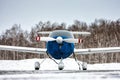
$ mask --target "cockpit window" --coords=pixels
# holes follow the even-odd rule
[[[55,30],[57,31],[53,31],[49,36],[51,37],[60,36],[64,36],[69,38],[73,38],[73,36],[69,31],[63,30]]]

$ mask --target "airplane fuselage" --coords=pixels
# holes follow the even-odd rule
[[[69,43],[62,41],[63,42],[57,41],[48,41],[46,47],[47,45],[47,53],[51,55],[53,58],[58,59],[64,59],[70,56],[74,51],[74,43]],[[54,38],[56,38],[54,39],[59,38],[63,39],[68,38],[74,38],[73,35],[74,34],[72,34],[68,31],[62,30],[58,30],[53,32],[48,36]]]

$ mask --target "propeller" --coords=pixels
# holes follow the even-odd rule
[[[42,41],[47,41],[45,42],[49,41],[53,41],[57,40],[51,37],[43,37],[37,36],[36,39],[36,41],[39,41],[37,42]]]
[[[82,39],[76,39],[72,38],[69,38],[62,40],[69,43],[82,43]]]
[[[82,39],[80,39],[68,38],[64,39],[61,37],[60,36],[55,39],[56,38],[48,37],[43,37],[37,36],[36,39],[36,41],[40,42],[38,41],[44,41],[48,42],[49,41],[55,41],[60,44],[64,41],[64,42],[73,43],[81,43],[82,41]]]

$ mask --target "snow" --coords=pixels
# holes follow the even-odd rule
[[[91,70],[120,70],[120,63],[112,63],[96,64],[89,64],[87,65],[88,69],[88,72],[80,71],[82,72],[71,72],[74,71],[78,71],[78,69],[79,69],[77,64],[74,59],[69,58],[64,60],[63,59],[64,66],[65,66],[63,71],[58,71],[58,65],[53,61],[47,58],[45,60],[43,59],[34,59],[18,60],[0,60],[0,73],[3,71],[8,71],[8,73],[11,71],[25,71],[29,72],[30,71],[34,73],[30,74],[26,73],[20,74],[16,73],[12,74],[0,74],[0,79],[1,80],[61,80],[59,79],[66,80],[81,80],[79,79],[86,80],[105,80],[103,79],[108,80],[119,80],[120,78],[120,71],[106,72],[93,72],[95,71],[89,72]],[[38,72],[34,72],[34,64],[35,62],[39,62],[41,63],[41,67],[39,71]],[[42,63],[40,62],[45,61]],[[47,72],[48,70],[50,72]],[[69,71],[68,72],[68,73],[65,72]],[[39,73],[40,71],[42,73]],[[59,62],[58,60],[57,62]],[[44,72],[45,70],[46,72]]]
[[[58,70],[58,65],[52,60],[47,58],[45,59],[32,59],[18,60],[0,60],[0,70],[34,70],[34,66],[35,62],[39,62],[41,63],[40,70]],[[120,70],[120,63],[107,63],[107,64],[105,63],[103,64],[88,64],[87,66],[89,71],[90,70],[107,70],[105,69],[110,70]],[[63,60],[63,61],[65,68],[64,66],[64,70],[77,70],[79,69],[77,64],[74,59],[68,58],[66,59]],[[59,62],[59,60],[56,61]],[[80,63],[82,63],[81,61]]]
[[[92,80],[100,80],[102,79],[105,80],[103,79],[108,80],[119,80],[120,79],[120,75],[119,77],[120,73],[119,75],[115,76],[114,77],[115,73],[112,75],[109,73],[69,73],[65,74],[67,73],[58,74],[52,73],[54,74],[49,74],[45,73],[47,74],[27,74],[13,75],[8,75],[0,76],[0,80],[2,79],[7,80],[9,80],[11,77],[11,80],[24,80],[22,79],[27,80],[82,80],[80,79],[85,80],[89,80],[87,79]]]

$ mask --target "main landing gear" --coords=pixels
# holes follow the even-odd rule
[[[40,68],[40,63],[39,62],[35,62],[35,70],[39,70]]]
[[[56,62],[56,61],[52,59],[56,64],[58,64],[58,67],[59,70],[63,70],[64,68],[64,63],[63,63],[61,58],[61,61],[58,63]],[[39,70],[40,68],[40,63],[41,65],[44,61],[44,59],[41,63],[37,62],[36,61],[34,65],[35,69],[35,70]]]
[[[40,65],[47,59],[44,59],[44,61],[43,59],[41,63],[37,62],[36,61],[34,65],[35,69],[35,70],[39,70],[40,69]]]
[[[82,63],[82,68],[83,70],[87,70],[87,63],[85,62]]]
[[[79,62],[74,52],[73,55],[73,56],[75,60],[79,67],[79,70],[87,70],[87,63],[85,62]],[[55,60],[48,54],[49,58],[55,62],[57,65],[58,63],[58,68],[59,70],[63,70],[64,68],[64,63],[61,61],[64,59],[61,59],[59,63]],[[39,70],[40,69],[40,65],[47,59],[44,59],[41,63],[37,62],[35,62],[35,70]]]
[[[87,63],[86,62],[82,62],[80,63],[77,58],[74,52],[73,55],[73,56],[75,60],[79,67],[79,70],[87,70]]]
[[[59,70],[63,70],[64,68],[64,63],[61,61],[63,60],[62,57],[59,63],[54,59],[46,52],[49,58],[55,62],[57,65],[58,63],[58,68]]]

